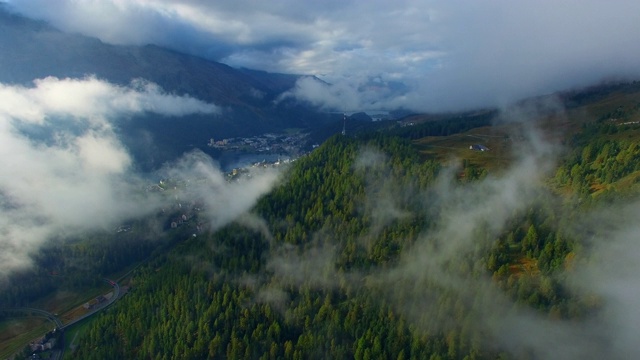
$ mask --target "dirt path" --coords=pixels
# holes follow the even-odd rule
[[[79,333],[80,332],[76,332],[73,339],[71,341],[69,345],[69,349],[71,350],[72,354],[75,350],[76,344],[75,346],[75,341]]]

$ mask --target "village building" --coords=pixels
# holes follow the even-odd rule
[[[479,151],[483,151],[481,152],[488,151],[490,150],[486,146],[479,144],[474,144],[469,147],[470,150]]]

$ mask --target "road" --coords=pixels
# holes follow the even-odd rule
[[[104,279],[104,281],[110,284],[114,289],[113,295],[107,303],[102,306],[96,308],[80,317],[73,320],[68,323],[61,326],[61,330],[67,328],[85,319],[106,308],[111,305],[121,297],[120,285],[116,282],[108,279]]]
[[[16,312],[31,314],[36,314],[44,317],[55,324],[57,330],[63,328],[62,322],[53,314],[43,310],[34,308],[26,307],[16,308],[8,309],[5,311]],[[57,360],[62,359],[64,351],[64,346],[62,350],[53,350],[51,353],[51,360]],[[64,345],[64,338],[60,338],[60,339]],[[64,333],[61,334],[64,336]]]
[[[34,308],[27,307],[24,307],[20,308],[16,308],[6,309],[5,311],[13,312],[30,313],[34,313],[36,314],[44,317],[55,324],[57,329],[58,328],[62,328],[63,326],[61,321],[53,314],[43,310]]]
[[[121,292],[119,284],[114,281],[108,279],[104,279],[104,281],[111,285],[114,289],[113,295],[107,303],[103,305],[98,307],[80,317],[73,320],[65,324],[63,324],[59,318],[55,315],[51,313],[41,309],[26,307],[6,309],[3,311],[15,312],[30,313],[34,313],[42,316],[46,318],[55,324],[57,329],[61,330],[69,327],[76,323],[81,321],[108,307],[116,301],[121,297]]]
[[[114,288],[113,295],[106,304],[96,308],[80,317],[73,320],[65,324],[64,325],[57,316],[44,310],[28,307],[5,309],[4,311],[36,314],[44,317],[55,324],[57,330],[63,330],[85,319],[110,306],[122,296],[119,284],[116,282],[109,279],[102,279]],[[59,352],[54,351],[52,354],[54,359],[62,359],[65,350],[63,344],[63,348]]]

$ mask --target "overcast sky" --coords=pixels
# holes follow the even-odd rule
[[[30,17],[47,20],[60,29],[94,36],[113,44],[157,44],[196,54],[234,66],[278,72],[315,75],[337,86],[324,88],[313,84],[301,84],[289,94],[323,104],[346,107],[377,108],[404,106],[417,110],[450,109],[500,104],[527,96],[587,85],[603,80],[640,77],[640,21],[640,1],[630,0],[523,0],[519,1],[497,0],[404,0],[384,1],[336,0],[318,1],[283,0],[272,1],[230,0],[205,1],[196,0],[8,0],[15,10]]]

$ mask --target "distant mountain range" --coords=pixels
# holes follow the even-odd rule
[[[97,39],[75,34],[64,33],[43,22],[30,19],[9,12],[4,6],[0,5],[0,82],[29,85],[33,79],[50,76],[81,78],[87,75],[93,75],[117,84],[129,84],[133,79],[142,78],[157,84],[169,93],[184,94],[218,105],[224,109],[221,115],[198,115],[185,118],[155,118],[141,117],[123,124],[122,132],[125,138],[136,139],[143,132],[151,134],[161,154],[156,153],[158,158],[145,160],[156,162],[175,156],[192,147],[204,145],[210,137],[221,138],[235,136],[246,136],[289,128],[316,128],[337,117],[319,111],[309,105],[290,99],[278,102],[273,102],[281,94],[294,86],[300,75],[278,74],[246,69],[238,69],[216,62],[151,45],[141,46],[120,46],[106,44]],[[132,141],[128,145],[135,151],[136,144]]]

